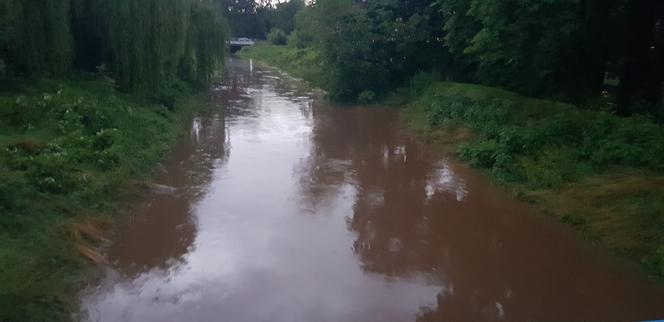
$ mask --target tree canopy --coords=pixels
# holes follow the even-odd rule
[[[530,95],[574,101],[580,101],[599,96],[605,90],[615,94],[618,113],[627,114],[639,111],[639,106],[661,109],[664,56],[664,3],[656,0],[440,0],[433,1],[411,0],[393,0],[357,1],[347,0],[317,0],[298,12],[294,18],[293,45],[301,47],[311,47],[320,51],[326,70],[330,71],[327,81],[333,96],[342,99],[353,99],[364,90],[383,92],[398,86],[420,71],[436,70],[441,78],[497,86]]]
[[[75,68],[91,71],[107,70],[121,89],[143,95],[158,91],[170,85],[176,78],[194,85],[204,85],[223,58],[226,38],[226,22],[211,1],[183,0],[6,0],[0,7],[0,57],[5,63],[10,73],[25,76],[63,76]]]

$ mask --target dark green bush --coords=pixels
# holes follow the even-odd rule
[[[528,185],[532,188],[557,188],[568,182],[576,181],[589,171],[587,166],[580,162],[576,151],[571,148],[559,148],[554,147],[550,148],[546,148],[531,157],[523,158],[522,163]]]
[[[496,179],[507,182],[517,182],[522,181],[535,188],[556,188],[567,182],[573,181],[585,173],[612,166],[624,166],[660,170],[664,169],[664,131],[662,127],[642,117],[621,118],[607,113],[582,110],[568,105],[547,101],[533,100],[478,86],[474,91],[468,91],[461,85],[454,86],[444,83],[430,87],[418,104],[425,108],[428,126],[444,126],[448,124],[459,124],[470,127],[476,135],[474,141],[459,148],[461,158],[477,167],[491,170]]]
[[[408,83],[411,97],[416,97],[424,92],[425,89],[436,82],[440,81],[440,74],[436,72],[432,71],[420,71],[411,77]]]
[[[286,45],[288,42],[288,37],[284,31],[278,28],[272,28],[268,34],[267,37],[269,42],[274,45]]]
[[[57,153],[55,154],[46,154],[30,158],[25,175],[28,182],[40,191],[45,192],[65,194],[71,192],[75,189],[76,185],[75,171],[64,155]]]
[[[645,260],[647,266],[654,272],[659,276],[664,276],[664,244],[657,249],[657,250],[654,255],[649,258]]]
[[[585,157],[595,165],[600,166],[621,165],[625,166],[646,167],[656,169],[664,168],[664,132],[661,127],[642,118],[626,118],[622,119],[607,114],[603,114],[589,125],[583,139],[583,149]]]
[[[496,180],[500,182],[507,183],[520,182],[525,180],[526,178],[525,170],[519,161],[517,160],[511,155],[507,153],[500,153],[495,156],[495,161],[491,169],[492,173]]]
[[[17,209],[21,200],[21,196],[26,186],[25,182],[22,179],[22,177],[10,174],[8,169],[0,166],[0,212],[11,211]]]
[[[504,154],[505,150],[503,145],[494,140],[478,140],[473,143],[462,145],[460,149],[460,155],[463,160],[467,161],[472,165],[479,168],[492,168],[501,154]]]
[[[376,98],[376,93],[371,90],[363,90],[358,96],[358,101],[361,103],[365,104],[372,103]]]

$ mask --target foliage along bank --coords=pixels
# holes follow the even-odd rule
[[[104,229],[110,225],[124,202],[133,199],[142,190],[143,182],[149,179],[153,168],[176,141],[184,129],[183,122],[201,102],[190,97],[193,93],[183,93],[170,109],[115,90],[109,80],[39,81],[12,93],[0,93],[0,209],[0,321],[67,321],[77,305],[75,294],[88,282],[89,262],[104,261],[95,248],[104,245]]]
[[[357,100],[360,94],[378,97],[407,83],[409,79],[421,71],[436,72],[441,79],[499,87],[526,95],[564,101],[585,105],[608,93],[611,100],[606,104],[618,115],[647,114],[662,121],[664,117],[663,89],[664,69],[664,2],[656,0],[533,0],[529,1],[507,0],[383,0],[367,1],[345,0],[317,0],[300,9],[292,18],[294,27],[288,37],[290,46],[315,49],[326,72],[324,80],[332,98],[349,101]],[[259,9],[244,14],[261,16]]]
[[[438,82],[423,89],[407,112],[413,125],[430,137],[437,137],[455,147],[458,157],[484,172],[497,182],[510,188],[517,197],[534,204],[547,213],[570,225],[587,238],[640,263],[653,275],[664,277],[664,171],[664,128],[643,117],[619,117],[604,110],[583,109],[569,104],[525,97],[512,92],[476,85],[446,82]],[[465,139],[450,142],[449,138],[459,138],[459,132],[466,132]]]

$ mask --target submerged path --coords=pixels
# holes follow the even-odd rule
[[[109,255],[112,263],[100,283],[89,287],[81,296],[81,319],[88,321],[129,321],[146,322],[187,321],[268,322],[513,321],[620,321],[664,318],[664,286],[648,279],[638,270],[587,244],[562,226],[516,201],[471,170],[407,136],[401,129],[397,111],[379,108],[338,108],[311,92],[304,84],[272,69],[241,60],[229,60],[229,76],[213,90],[210,100],[220,113],[193,120],[191,134],[168,158],[156,182],[176,189],[155,189],[120,227]]]

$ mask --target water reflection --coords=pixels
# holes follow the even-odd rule
[[[159,187],[120,229],[111,253],[114,263],[101,284],[88,290],[82,298],[82,310],[89,321],[286,321],[381,321],[602,320],[651,318],[643,314],[662,314],[662,291],[640,276],[622,268],[604,254],[587,248],[565,230],[516,202],[465,167],[444,158],[433,149],[410,139],[400,131],[397,110],[332,106],[311,89],[277,71],[248,61],[230,60],[228,66],[231,71],[212,91],[209,103],[216,112],[193,120],[189,138],[178,147],[157,180]]]
[[[537,214],[530,208],[517,202],[466,167],[441,157],[433,148],[411,140],[399,130],[397,114],[393,111],[373,108],[332,108],[318,105],[314,110],[314,126],[311,151],[298,170],[303,202],[310,213],[319,214],[325,205],[348,186],[352,186],[355,192],[351,214],[346,216],[347,227],[355,236],[352,248],[366,273],[392,280],[435,286],[438,291],[435,305],[421,303],[422,309],[413,319],[420,321],[576,321],[653,318],[664,311],[664,294],[661,288],[618,264],[603,252],[586,246],[564,228]]]

